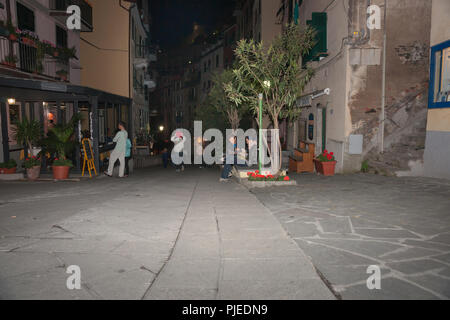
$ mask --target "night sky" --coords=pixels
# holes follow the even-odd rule
[[[182,42],[182,40],[192,32],[194,22],[201,25],[205,26],[206,30],[210,31],[230,20],[232,16],[235,0],[151,0],[152,12],[152,40],[164,47],[174,46]]]

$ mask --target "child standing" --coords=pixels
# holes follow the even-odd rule
[[[129,161],[131,157],[131,152],[132,144],[130,139],[128,138],[126,141],[125,161],[125,177],[128,177],[129,175]]]

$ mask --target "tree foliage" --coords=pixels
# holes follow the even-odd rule
[[[221,72],[213,74],[213,78],[212,79],[213,85],[206,99],[206,103],[214,107],[217,111],[225,116],[232,129],[238,129],[243,115],[246,113],[248,104],[242,103],[237,103],[228,96],[226,89],[227,84],[235,87],[239,87],[239,85],[232,69],[226,69]]]
[[[41,144],[45,152],[56,153],[59,159],[66,159],[67,157],[73,150],[78,143],[75,138],[74,140],[75,128],[78,123],[82,118],[80,113],[78,113],[73,115],[69,122],[66,124],[58,124],[49,130],[48,134],[46,138],[42,139]]]
[[[26,145],[30,153],[32,150],[34,144],[35,146],[40,139],[42,132],[42,128],[39,122],[40,121],[32,120],[31,121],[26,118],[22,120],[15,123],[15,127],[13,127],[13,133],[18,144],[22,145]]]
[[[273,40],[272,44],[268,47],[253,40],[240,40],[235,51],[236,59],[236,66],[233,70],[233,81],[228,81],[224,86],[227,97],[237,106],[247,105],[258,121],[259,115],[259,94],[263,94],[263,114],[267,114],[272,122],[274,129],[279,129],[279,121],[286,118],[293,119],[300,115],[301,109],[295,106],[296,99],[301,96],[306,85],[312,78],[314,71],[310,68],[302,68],[301,63],[302,56],[307,55],[314,45],[315,30],[311,28],[305,28],[294,24],[286,25],[285,31]],[[279,171],[281,164],[281,146],[278,136],[278,144],[280,148],[280,159],[271,158],[273,167],[276,159],[277,161],[275,171]]]
[[[267,48],[261,43],[257,43],[253,40],[240,40],[235,51],[237,67],[233,69],[235,83],[229,82],[224,87],[229,99],[237,105],[247,104],[256,116],[259,116],[258,95],[263,92],[263,113],[268,114],[273,122],[274,128],[278,128],[279,119],[292,118],[298,116],[301,110],[295,107],[295,102],[302,93],[306,85],[310,80],[315,72],[310,68],[301,69],[301,57],[309,53],[314,44],[315,30],[292,24],[286,26],[285,31],[273,40],[272,44]]]

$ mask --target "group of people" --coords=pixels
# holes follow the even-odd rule
[[[236,166],[243,166],[241,167],[249,166],[250,160],[249,158],[257,144],[256,141],[252,140],[248,137],[245,138],[245,148],[238,148],[236,135],[229,138],[229,142],[232,144],[232,148],[227,148],[227,150],[231,150],[223,157],[223,167],[219,181],[224,182],[229,180],[232,176],[232,169]],[[177,153],[181,160],[183,157],[183,150],[185,141],[181,132],[176,132],[171,138],[171,140],[174,144],[173,152]],[[202,145],[203,141],[197,141],[195,148],[195,152],[201,155],[203,150]],[[169,157],[167,149],[166,152],[163,156],[164,167],[166,168]],[[177,172],[184,171],[184,165],[182,161],[181,164],[175,165],[176,170]]]
[[[114,149],[110,155],[108,169],[103,173],[112,178],[114,166],[118,159],[120,163],[119,170],[119,178],[129,177],[129,160],[131,156],[131,152],[132,144],[128,136],[125,123],[121,121],[118,125],[118,131],[113,139],[116,144]],[[222,170],[220,180],[221,182],[226,181],[232,176],[232,170],[234,166],[249,166],[249,157],[253,150],[256,146],[256,142],[247,137],[245,139],[245,148],[238,148],[236,135],[229,138],[232,148],[227,148],[228,151],[223,160],[224,165]],[[171,140],[174,144],[172,154],[176,153],[181,161],[180,163],[174,165],[177,172],[184,171],[185,167],[183,161],[183,153],[185,142],[185,138],[181,131],[177,131],[172,135]],[[168,149],[166,146],[162,153],[163,167],[167,168],[170,158]],[[204,149],[197,146],[196,151],[200,152]]]

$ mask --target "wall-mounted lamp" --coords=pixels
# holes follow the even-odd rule
[[[160,132],[164,131],[164,126],[160,126],[159,129],[159,131],[162,131]]]
[[[7,102],[8,100],[8,104],[12,105],[16,103],[16,100],[13,98],[8,98]]]

